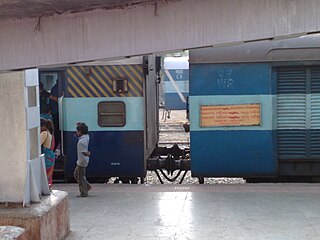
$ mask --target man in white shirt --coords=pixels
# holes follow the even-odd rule
[[[88,192],[92,187],[89,183],[86,178],[86,168],[88,165],[89,161],[90,151],[88,151],[89,139],[88,130],[88,126],[84,123],[78,123],[76,128],[77,130],[78,143],[77,144],[77,165],[74,171],[74,176],[76,180],[79,184],[79,189],[80,193],[79,197],[88,197]]]

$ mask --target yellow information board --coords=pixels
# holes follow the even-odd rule
[[[255,126],[260,125],[261,120],[260,113],[260,103],[256,103],[252,104],[227,105],[202,105],[200,111],[200,127],[209,127],[230,126]]]

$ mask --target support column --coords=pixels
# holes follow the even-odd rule
[[[2,134],[0,141],[0,203],[23,203],[24,207],[32,202],[40,202],[41,195],[47,195],[50,193],[48,187],[45,170],[44,161],[40,151],[40,123],[39,104],[38,71],[36,68],[31,70],[12,72],[0,74],[0,126]]]
[[[1,130],[0,145],[0,202],[7,202],[22,203],[23,201],[25,184],[27,171],[27,155],[26,126],[25,95],[24,73],[21,71],[17,72],[13,72],[0,74],[0,126]]]
[[[0,141],[0,226],[16,226],[23,227],[26,231],[25,233],[26,239],[39,240],[57,240],[64,239],[69,232],[70,224],[68,196],[66,192],[58,191],[55,190],[50,194],[46,176],[44,156],[41,155],[40,136],[40,117],[39,108],[38,69],[5,73],[0,74],[0,130],[1,134]],[[25,209],[23,206],[29,206]]]

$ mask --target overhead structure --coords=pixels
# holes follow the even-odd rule
[[[129,0],[125,1],[115,0],[85,0],[81,1],[71,0],[66,1],[52,0],[18,0],[12,1],[0,0],[0,70],[20,69],[43,66],[75,63],[153,53],[220,45],[241,43],[249,41],[257,41],[265,39],[278,39],[314,33],[320,31],[320,1],[316,0],[301,1],[297,0],[262,0],[258,1],[250,0],[168,0]]]
[[[56,14],[72,13],[89,11],[97,9],[112,10],[119,9],[123,9],[140,5],[140,6],[148,4],[156,4],[159,2],[164,2],[175,1],[173,0],[109,0],[87,0],[83,1],[75,0],[69,0],[65,1],[57,0],[18,0],[12,1],[4,0],[0,0],[0,19],[19,18],[45,17]]]

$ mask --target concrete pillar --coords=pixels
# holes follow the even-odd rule
[[[26,127],[25,99],[24,94],[24,83],[23,72],[15,72],[11,73],[0,74],[0,126],[2,130],[0,141],[0,202],[22,202],[23,198],[26,176],[27,158],[26,160],[27,151],[25,131]]]
[[[5,205],[5,208],[0,208],[0,226],[16,226],[23,227],[26,231],[19,238],[23,239],[42,240],[60,240],[65,238],[69,231],[70,227],[69,207],[67,193],[59,191],[53,191],[51,195],[49,189],[46,175],[44,158],[40,150],[40,119],[39,106],[38,71],[36,68],[31,70],[5,73],[0,74],[0,130],[1,134],[0,141],[0,205]],[[17,204],[12,203],[20,203],[22,208],[17,208]],[[28,208],[23,208],[22,206],[31,206]],[[50,195],[43,198],[42,195]],[[29,205],[35,202],[39,204]]]
[[[30,70],[5,73],[0,74],[0,126],[1,130],[0,145],[0,203],[6,202],[11,203],[22,203],[27,206],[31,201],[39,202],[42,194],[49,194],[49,191],[46,180],[44,162],[40,155],[40,144],[39,140],[40,130],[39,107],[38,78],[38,70],[34,69]]]

